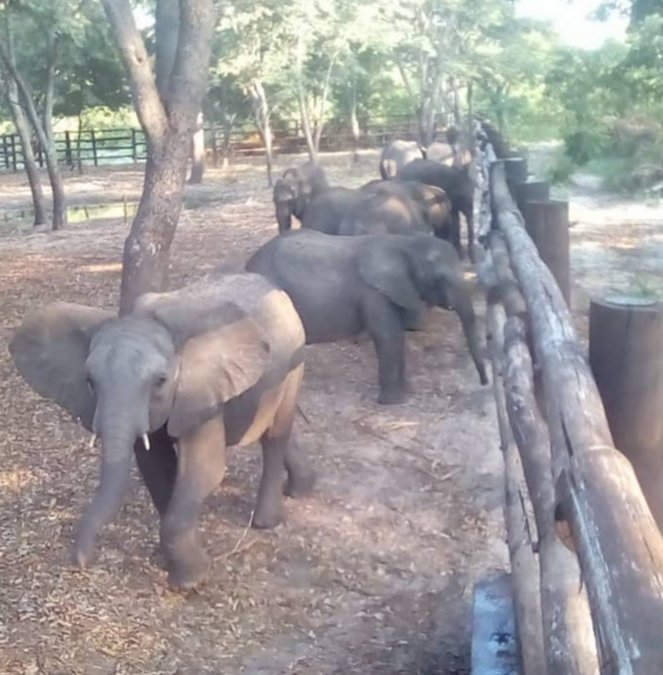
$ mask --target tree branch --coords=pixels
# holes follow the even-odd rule
[[[190,0],[180,2],[180,24],[178,44],[170,84],[169,118],[172,124],[181,130],[186,126],[195,125],[195,117],[191,120],[188,112],[192,96],[199,96],[207,76],[211,51],[211,40],[216,18],[213,0]]]
[[[131,89],[137,114],[144,131],[150,142],[158,144],[168,128],[168,118],[158,93],[154,74],[149,63],[147,51],[143,40],[135,24],[129,0],[101,0],[129,75]]]

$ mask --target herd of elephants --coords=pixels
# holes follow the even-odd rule
[[[398,404],[406,399],[404,342],[406,331],[418,330],[427,306],[456,311],[482,385],[487,382],[479,327],[461,261],[460,214],[466,219],[469,247],[472,243],[473,184],[467,155],[449,132],[446,143],[437,143],[426,152],[415,142],[397,140],[384,147],[379,165],[381,177],[357,189],[330,186],[321,165],[310,162],[288,169],[275,185],[273,195],[278,234],[252,254],[242,273],[216,273],[178,290],[140,295],[130,313],[122,315],[89,306],[60,302],[31,311],[14,334],[9,349],[19,371],[30,386],[71,413],[101,444],[100,483],[78,526],[72,553],[75,564],[88,565],[99,530],[115,515],[123,500],[134,456],[160,518],[160,540],[171,588],[194,588],[206,577],[211,561],[200,542],[199,519],[205,500],[220,483],[225,470],[225,447],[261,442],[262,472],[251,523],[255,528],[272,528],[283,520],[285,495],[295,498],[310,493],[315,481],[315,473],[298,453],[291,434],[304,367],[306,344],[338,341],[366,331],[374,343],[378,362],[379,404]],[[299,229],[291,229],[293,216],[301,223]]]

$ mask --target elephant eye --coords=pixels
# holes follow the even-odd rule
[[[167,375],[165,374],[160,374],[155,377],[154,384],[155,388],[160,388],[166,383],[167,379]]]
[[[95,393],[95,389],[93,380],[92,379],[90,375],[86,376],[85,381],[87,387],[90,392],[94,394]]]

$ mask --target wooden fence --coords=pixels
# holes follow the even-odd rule
[[[60,164],[67,167],[131,164],[145,160],[145,139],[142,130],[129,128],[83,130],[79,133],[67,131],[55,134],[55,145]],[[209,126],[204,129],[206,153],[211,164],[216,165],[226,157],[261,154],[265,151],[262,139],[255,129],[248,126],[228,130],[220,126]],[[359,140],[359,147],[372,147],[381,146],[392,137],[415,138],[419,135],[416,117],[404,115],[372,120],[366,124]],[[306,147],[304,135],[299,121],[287,120],[275,122],[273,127],[274,151],[278,153],[295,153],[304,151]],[[341,120],[332,120],[325,125],[320,144],[320,151],[331,151],[352,148],[354,143],[349,122]],[[23,169],[23,154],[19,136],[15,134],[0,135],[0,171],[18,171]],[[40,145],[36,144],[34,148],[36,158],[40,167],[46,165]]]
[[[663,541],[629,459],[615,447],[601,398],[583,348],[577,339],[568,306],[568,256],[550,256],[551,249],[568,254],[568,224],[550,220],[541,240],[535,245],[521,211],[564,214],[565,209],[545,197],[528,201],[527,194],[541,193],[542,183],[527,182],[527,160],[516,155],[497,158],[483,128],[477,125],[480,148],[477,159],[479,232],[484,248],[477,247],[479,277],[487,295],[487,340],[493,368],[493,382],[505,468],[505,512],[515,610],[525,675],[650,675],[663,672]],[[566,240],[549,232],[566,228]]]

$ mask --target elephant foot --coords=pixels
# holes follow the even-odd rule
[[[88,565],[90,561],[91,557],[92,551],[85,551],[81,548],[77,546],[74,546],[71,552],[72,563],[80,569],[85,569]]]
[[[284,521],[284,515],[283,506],[279,504],[278,508],[273,506],[269,507],[257,508],[252,521],[251,526],[256,529],[272,529]]]
[[[169,564],[168,583],[171,589],[178,591],[192,590],[202,584],[207,578],[211,565],[211,560],[208,554],[202,550],[187,552],[186,557],[177,561],[173,561]]]
[[[401,404],[405,402],[407,398],[406,392],[402,390],[382,390],[378,397],[377,402],[382,405],[392,405]]]
[[[316,480],[316,474],[310,467],[289,472],[288,477],[283,489],[284,495],[295,499],[302,498],[310,494],[313,490]]]
[[[71,557],[73,564],[77,566],[80,569],[85,569],[91,561],[94,550],[94,536],[87,531],[85,527],[82,527],[77,534],[76,539],[71,551]]]

